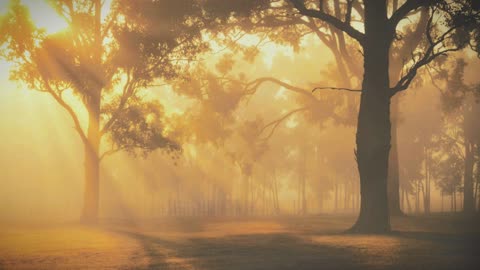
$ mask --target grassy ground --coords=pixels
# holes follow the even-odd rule
[[[480,242],[480,221],[459,216],[443,216],[398,218],[393,220],[394,233],[382,236],[356,235],[347,235],[340,233],[355,221],[353,217],[328,215],[322,216],[244,219],[211,219],[185,218],[173,220],[159,220],[142,224],[128,225],[110,221],[96,228],[84,227],[76,225],[48,226],[22,226],[2,225],[0,233],[0,269],[203,269],[207,270],[226,269],[428,269],[479,269],[477,246]]]

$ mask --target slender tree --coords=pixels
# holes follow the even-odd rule
[[[43,30],[36,27],[30,18],[29,11],[19,0],[12,0],[7,14],[2,20],[0,42],[3,46],[1,57],[15,64],[12,71],[12,79],[26,83],[31,89],[43,92],[51,96],[70,116],[85,148],[84,164],[85,168],[85,187],[82,220],[93,224],[97,221],[99,209],[100,162],[103,158],[120,150],[133,151],[140,148],[146,152],[161,148],[173,151],[179,149],[177,144],[165,137],[163,112],[160,104],[140,98],[140,91],[153,84],[159,78],[169,79],[175,77],[179,69],[198,52],[205,48],[200,32],[204,25],[199,21],[190,18],[198,18],[200,11],[193,1],[176,1],[175,6],[167,11],[165,1],[114,1],[109,14],[102,15],[102,0],[82,1],[69,0],[55,1],[48,1],[69,26],[66,30],[58,33],[48,34]],[[69,93],[81,102],[74,104],[66,97]],[[81,121],[82,109],[88,115],[86,125]],[[111,147],[101,147],[102,142],[110,142]],[[163,27],[156,27],[161,22]],[[75,105],[81,105],[79,110]]]
[[[474,176],[476,159],[475,150],[479,143],[479,131],[480,127],[475,119],[480,112],[480,105],[476,96],[478,96],[478,90],[475,85],[467,85],[464,78],[465,69],[468,63],[463,59],[459,59],[453,64],[453,68],[449,71],[438,69],[436,73],[432,78],[438,80],[436,84],[442,93],[442,106],[445,117],[445,125],[444,132],[440,138],[440,144],[445,152],[448,146],[456,151],[452,154],[458,155],[460,159],[464,161],[463,168],[463,182],[464,192],[463,211],[468,214],[472,214],[475,210]],[[446,81],[445,85],[445,89],[439,87],[439,81]]]

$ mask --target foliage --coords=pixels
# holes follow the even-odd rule
[[[133,153],[136,147],[148,152],[162,147],[170,151],[179,149],[178,145],[170,139],[165,138],[164,117],[162,108],[158,103],[143,101],[138,93],[160,78],[165,79],[172,79],[200,52],[208,48],[202,38],[201,31],[205,25],[201,20],[201,10],[195,1],[175,1],[172,7],[172,1],[114,1],[108,15],[102,22],[100,1],[48,1],[69,25],[63,32],[49,34],[35,26],[30,17],[29,10],[18,0],[12,0],[7,15],[1,19],[0,31],[1,57],[15,64],[12,73],[12,79],[26,83],[32,89],[48,93],[70,114],[81,137],[85,141],[90,139],[79,120],[79,112],[64,99],[64,93],[70,92],[79,97],[89,114],[99,114],[100,124],[98,131],[100,137],[107,133],[118,150],[126,150]],[[126,128],[134,123],[131,128]]]

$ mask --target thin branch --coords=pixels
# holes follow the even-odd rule
[[[100,155],[99,160],[101,161],[106,157],[114,154],[124,149],[125,148],[119,147],[116,148],[112,147],[113,148],[109,150],[104,152],[104,153]]]
[[[299,112],[304,111],[310,109],[310,106],[306,106],[308,107],[302,107],[291,111],[287,113],[278,119],[269,123],[260,130],[259,135],[261,135],[265,130],[271,126],[272,126],[272,128],[269,133],[266,137],[259,139],[265,141],[269,139],[274,133],[278,126],[285,120],[291,116]]]
[[[408,71],[397,83],[392,89],[391,97],[392,96],[399,92],[407,89],[416,76],[419,69],[426,65],[427,65],[440,56],[445,55],[450,52],[454,52],[460,50],[460,47],[453,47],[441,49],[435,52],[437,46],[442,44],[442,48],[445,40],[449,38],[450,33],[459,27],[458,25],[450,28],[446,31],[435,41],[433,39],[430,32],[432,27],[432,18],[434,14],[435,10],[432,10],[432,14],[426,25],[426,36],[429,43],[429,46],[422,57],[416,61],[414,56],[413,58],[414,64]]]
[[[362,90],[358,89],[343,88],[331,87],[315,87],[312,91],[312,93],[316,91],[317,90],[337,90],[341,91],[356,92],[362,92]]]
[[[128,100],[134,93],[134,88],[130,72],[128,72],[127,75],[127,81],[125,82],[119,104],[115,111],[112,114],[110,118],[100,131],[100,136],[103,136],[111,127],[116,120],[120,111],[124,108]]]
[[[352,12],[353,4],[355,0],[347,0],[347,9],[345,17],[345,23],[349,25],[350,25],[351,21],[351,16]]]
[[[316,102],[319,101],[307,90],[294,86],[272,77],[262,77],[264,78],[259,78],[247,84],[247,92],[249,93],[253,93],[257,90],[260,85],[266,82],[269,82],[274,83],[283,87],[286,89],[296,93],[301,94]]]
[[[388,22],[389,24],[390,29],[391,29],[395,30],[400,21],[406,17],[411,12],[421,7],[427,7],[432,5],[437,2],[439,2],[439,0],[407,0],[406,2],[393,13]]]
[[[85,144],[89,144],[88,138],[82,128],[79,120],[78,117],[75,112],[70,105],[65,102],[60,95],[56,94],[54,90],[53,90],[48,82],[43,78],[46,90],[57,102],[59,104],[66,110],[71,117],[74,123],[74,127],[80,136],[82,140]]]

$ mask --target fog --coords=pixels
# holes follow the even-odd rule
[[[140,1],[14,1],[0,2],[0,226],[5,243],[0,249],[0,268],[23,269],[21,247],[32,247],[31,256],[41,269],[42,250],[63,250],[66,242],[77,242],[79,249],[106,254],[119,259],[92,265],[96,268],[154,269],[163,263],[184,269],[222,269],[223,264],[210,266],[194,243],[190,246],[183,241],[207,241],[221,253],[233,236],[246,235],[246,246],[257,243],[270,251],[269,241],[285,241],[300,258],[313,258],[305,243],[326,256],[337,253],[329,248],[352,249],[351,258],[360,258],[361,266],[409,266],[404,257],[394,262],[390,259],[413,246],[423,252],[437,245],[445,254],[461,254],[447,241],[438,244],[433,233],[475,233],[480,206],[479,43],[479,7],[473,2],[415,4],[411,1],[382,1],[381,8],[368,7],[368,1],[220,1],[216,0]],[[409,235],[384,236],[385,246],[376,245],[377,237],[353,238],[335,235],[346,231],[351,233],[384,234],[398,231]],[[50,264],[83,269],[82,261],[65,263],[64,258],[83,256],[67,251]],[[280,259],[268,265],[273,269],[286,263]],[[155,263],[163,252],[170,254],[167,260]],[[242,269],[243,258],[231,259]],[[418,262],[443,261],[420,257]],[[140,261],[127,262],[133,253]],[[356,252],[363,248],[373,252],[366,254]],[[127,248],[118,252],[117,244]],[[245,260],[258,258],[251,254]]]

